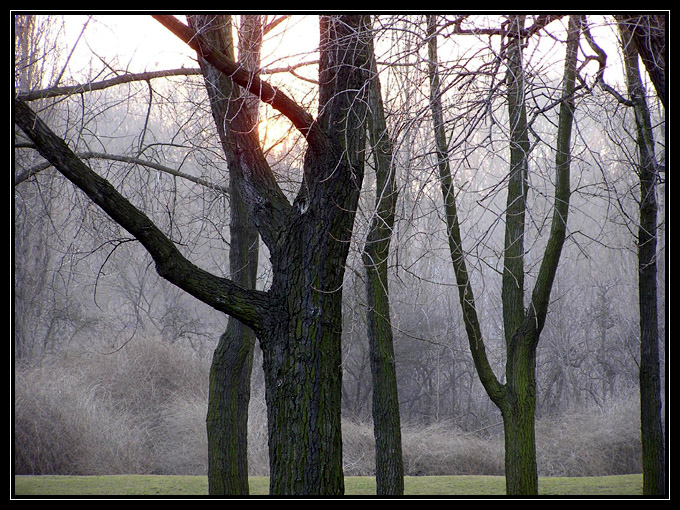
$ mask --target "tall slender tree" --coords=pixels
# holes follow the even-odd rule
[[[437,66],[436,18],[428,15],[428,39],[431,104],[439,170],[451,258],[458,286],[460,303],[471,352],[480,379],[490,398],[502,412],[504,426],[506,491],[511,495],[529,495],[538,493],[535,435],[536,377],[536,351],[547,313],[550,295],[565,238],[570,194],[570,151],[580,18],[571,15],[568,29],[562,96],[560,102],[555,159],[556,177],[552,224],[541,264],[528,307],[524,308],[524,250],[525,214],[527,202],[527,172],[529,151],[522,56],[524,25],[523,16],[511,16],[508,21],[506,54],[507,76],[507,99],[510,127],[510,167],[508,177],[502,296],[506,351],[505,383],[501,383],[494,373],[487,356],[465,258],[444,127],[440,85]]]
[[[402,495],[404,490],[401,427],[389,294],[388,273],[388,262],[398,193],[397,192],[393,149],[386,123],[381,89],[375,57],[372,47],[370,58],[371,77],[368,92],[368,138],[371,146],[376,175],[375,208],[362,255],[366,279],[367,301],[367,328],[373,384],[372,409],[376,447],[376,482],[378,495]]]
[[[640,323],[640,364],[639,369],[643,489],[644,495],[665,495],[666,489],[665,448],[662,417],[661,380],[659,358],[657,276],[657,184],[659,167],[655,153],[652,123],[638,64],[638,47],[635,43],[636,32],[642,28],[628,17],[618,17],[628,95],[634,111],[638,160],[637,169],[640,185],[638,240],[638,291]]]
[[[367,36],[369,17],[362,15],[320,16],[319,114],[316,119],[281,91],[259,79],[203,39],[203,35],[169,15],[155,17],[199,53],[199,57],[288,117],[307,139],[302,185],[293,203],[289,203],[268,166],[263,164],[262,150],[252,137],[238,141],[230,152],[241,164],[237,171],[237,184],[261,237],[270,252],[273,278],[269,291],[247,289],[230,279],[216,276],[191,263],[165,233],[108,182],[89,168],[22,100],[14,101],[15,121],[46,159],[143,245],[154,259],[159,275],[218,310],[228,314],[254,330],[262,348],[267,400],[271,494],[343,494],[344,488],[340,418],[341,374],[341,310],[344,269],[364,172],[365,128],[369,46]]]
[[[209,493],[215,495],[248,494],[248,408],[250,400],[250,385],[255,337],[253,330],[231,316],[226,329],[220,337],[213,355],[209,383],[208,413],[206,420],[208,444],[208,481]],[[229,261],[232,280],[246,289],[255,289],[257,276],[259,235],[250,218],[238,185],[238,175],[243,173],[239,159],[233,156],[233,145],[244,145],[246,137],[258,138],[257,121],[257,103],[248,100],[248,93],[206,61],[199,59],[219,139],[228,160],[230,208],[230,244]],[[188,17],[189,25],[203,36],[205,42],[235,60],[231,15],[193,15]],[[239,63],[254,74],[259,67],[259,54],[263,29],[261,16],[252,15],[242,17],[239,44]],[[246,129],[236,131],[235,126]]]

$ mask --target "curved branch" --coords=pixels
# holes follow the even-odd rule
[[[322,142],[325,138],[312,116],[292,99],[277,88],[262,80],[235,62],[223,53],[209,45],[199,33],[170,15],[154,15],[153,17],[186,43],[208,62],[220,71],[231,78],[235,83],[244,88],[285,115],[310,143]]]
[[[31,101],[36,100],[76,94],[98,90],[126,83],[137,81],[147,81],[158,78],[176,76],[186,76],[201,75],[201,70],[197,68],[182,68],[169,70],[127,74],[113,78],[96,82],[92,82],[70,86],[53,87],[45,89],[17,93],[17,99],[24,101]]]
[[[503,401],[504,387],[495,375],[488,358],[477,312],[472,285],[470,281],[463,247],[454,188],[447,151],[446,135],[444,128],[439,77],[437,70],[438,61],[437,50],[436,23],[433,16],[428,16],[428,54],[429,60],[428,77],[430,81],[430,106],[432,114],[440,180],[447,226],[447,234],[451,259],[456,279],[466,332],[470,349],[477,372],[484,387],[491,399],[500,407]]]
[[[264,292],[244,289],[228,279],[215,276],[196,266],[183,256],[171,240],[145,215],[125,198],[107,181],[94,172],[70,150],[64,141],[51,131],[24,102],[14,99],[15,122],[35,144],[39,152],[68,179],[84,192],[115,221],[139,240],[153,258],[159,275],[214,308],[230,315],[257,331],[261,328],[263,315],[268,307],[268,296]]]
[[[528,317],[535,322],[536,328],[540,332],[544,325],[548,309],[550,295],[560,258],[566,235],[570,198],[571,133],[574,121],[574,114],[575,106],[573,98],[573,93],[576,87],[579,34],[582,28],[581,17],[577,15],[571,15],[569,20],[563,86],[563,95],[566,99],[561,103],[558,118],[558,127],[555,158],[556,176],[554,205],[551,229],[532,295]]]
[[[83,160],[92,159],[103,159],[134,164],[151,168],[187,180],[204,187],[229,195],[229,189],[223,186],[218,185],[205,180],[177,170],[173,168],[150,161],[134,157],[88,151],[76,153],[76,156]],[[52,166],[51,162],[47,161],[29,168],[15,177],[14,182],[15,186],[25,181],[34,175]],[[36,147],[31,145],[27,147],[36,149]]]

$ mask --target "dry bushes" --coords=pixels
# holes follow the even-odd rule
[[[205,414],[198,421],[198,413],[194,413],[191,426],[186,426],[184,435],[179,434],[180,412],[177,402],[183,397],[190,402],[206,402],[207,362],[196,358],[178,347],[151,341],[138,341],[113,354],[61,355],[43,359],[38,366],[17,367],[15,375],[14,440],[14,464],[16,474],[82,474],[169,473],[181,472],[183,468],[176,466],[186,462],[184,455],[169,454],[180,446],[189,449],[186,428],[192,429],[203,421]],[[204,433],[204,426],[200,426],[199,434]]]
[[[537,443],[537,460],[540,474],[544,476],[590,476],[640,473],[642,472],[639,411],[639,398],[636,393],[623,398],[615,398],[601,407],[593,404],[570,409],[556,417],[539,420],[536,427]]]
[[[426,426],[406,426],[402,435],[405,475],[464,475],[468,474],[483,475],[502,475],[504,470],[504,463],[503,442],[502,438],[482,438],[472,433],[466,433],[444,421]]]
[[[109,355],[61,355],[45,359],[37,366],[17,367],[15,377],[14,465],[16,474],[109,474],[132,473],[177,474],[207,474],[207,442],[205,430],[209,360],[179,346],[149,340],[132,342],[119,352]],[[611,402],[603,407],[579,407],[557,417],[538,420],[536,428],[539,475],[544,476],[580,476],[634,473],[641,471],[637,394]],[[454,475],[459,474],[502,475],[504,454],[502,429],[499,425],[483,437],[463,431],[450,423],[442,422],[429,425],[403,424],[402,435],[405,475]],[[343,450],[346,475],[373,475],[375,458],[372,424],[345,419],[343,423]],[[262,389],[254,388],[249,417],[249,466],[252,475],[268,475],[267,421]]]
[[[503,475],[503,440],[483,439],[473,434],[466,434],[458,428],[446,422],[427,425],[402,425],[402,443],[404,467],[404,474],[408,476],[425,476],[470,474],[485,475]],[[345,475],[368,476],[375,474],[375,455],[372,423],[359,423],[355,421],[343,420],[343,451]]]
[[[14,459],[16,473],[47,474],[114,474],[149,471],[150,466],[145,451],[147,427],[129,412],[101,394],[96,386],[83,385],[82,374],[61,371],[57,374],[49,367],[37,367],[17,375],[15,398]]]

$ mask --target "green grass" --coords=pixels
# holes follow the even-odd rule
[[[117,475],[112,476],[15,476],[15,496],[196,496],[207,495],[207,477],[201,476]],[[539,479],[539,494],[544,495],[587,496],[633,496],[642,494],[642,476],[638,474],[596,477],[555,477]],[[505,482],[502,476],[422,476],[424,477],[405,477],[405,495],[414,496],[496,496],[505,494]],[[367,496],[375,495],[375,479],[371,477],[346,477],[346,495]],[[268,491],[268,477],[250,477],[251,495],[266,495]]]

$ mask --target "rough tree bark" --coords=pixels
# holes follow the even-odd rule
[[[225,331],[220,337],[212,358],[209,382],[208,410],[206,421],[208,444],[208,486],[210,495],[245,495],[249,493],[248,478],[248,410],[250,399],[250,386],[255,335],[252,330],[231,316]],[[230,206],[230,274],[233,281],[247,289],[255,289],[257,276],[259,235],[249,217],[246,205],[241,195],[237,177],[244,172],[231,149],[245,137],[257,137],[257,104],[253,105],[245,93],[228,78],[204,60],[199,60],[219,138],[228,161]],[[189,25],[209,44],[235,61],[231,15],[193,15],[188,17]],[[262,21],[260,16],[245,16],[240,32],[240,64],[254,73],[259,66],[259,49],[261,45]]]
[[[231,58],[207,44],[198,33],[169,15],[155,17],[200,53],[201,57],[233,80],[285,114],[307,138],[303,183],[293,204],[287,200],[268,167],[257,164],[260,147],[245,139],[231,149],[240,162],[239,186],[251,216],[271,255],[273,278],[268,292],[246,289],[229,279],[214,276],[187,260],[165,234],[106,181],[91,170],[23,102],[15,100],[15,120],[45,158],[116,221],[138,239],[154,259],[159,275],[216,309],[230,315],[255,331],[263,351],[268,419],[271,494],[343,494],[344,488],[340,418],[341,372],[341,307],[344,270],[364,169],[366,91],[369,47],[367,43],[368,17],[360,15],[334,15],[320,18],[319,115],[316,120],[287,96],[238,66]]]

